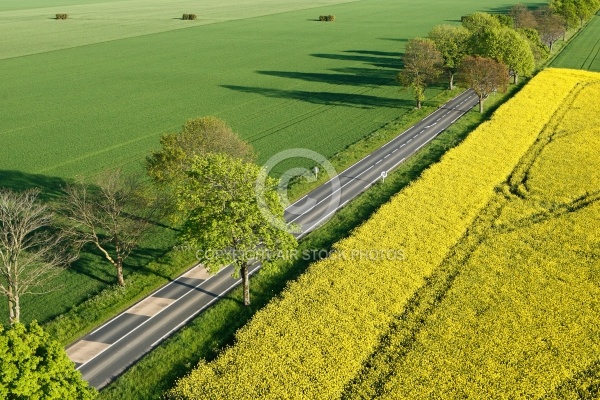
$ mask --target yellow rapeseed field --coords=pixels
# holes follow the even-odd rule
[[[171,398],[252,399],[305,399],[368,398],[380,395],[389,398],[491,398],[540,396],[600,356],[599,310],[600,272],[597,239],[600,206],[596,203],[600,183],[589,165],[597,165],[599,123],[571,132],[582,116],[592,124],[596,116],[586,99],[593,98],[600,74],[554,69],[540,72],[532,81],[465,140],[346,239],[336,244],[334,256],[316,263],[236,334],[236,343],[211,362],[203,362],[168,394]],[[580,153],[576,150],[590,141],[595,148]],[[582,153],[590,157],[590,163],[581,162]]]

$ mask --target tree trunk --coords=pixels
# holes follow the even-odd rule
[[[479,97],[479,109],[480,113],[483,113],[483,107],[484,99],[481,97]]]
[[[8,300],[9,314],[9,322],[12,326],[15,322],[19,322],[15,319],[15,308],[12,294],[12,290],[9,286]]]
[[[241,265],[240,270],[241,278],[242,276],[243,287],[244,305],[249,307],[250,303],[249,281],[249,272],[248,263],[244,261]]]
[[[514,72],[514,84],[517,84],[518,82],[518,74],[515,70]]]
[[[555,42],[550,41],[550,46],[549,47],[551,53],[553,48],[553,43]]]
[[[123,268],[122,261],[117,262],[115,265],[117,272],[117,277],[119,286],[123,287],[124,285]]]
[[[418,98],[417,101],[417,109],[421,109],[421,99]]]
[[[451,71],[449,71],[449,89],[452,90],[454,89],[454,82],[453,84],[454,77],[454,73]]]
[[[12,324],[20,322],[20,300],[18,295],[16,296],[15,296],[13,301],[14,313],[14,317]]]

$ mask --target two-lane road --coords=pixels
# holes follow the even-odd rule
[[[240,283],[240,279],[231,278],[232,267],[225,268],[213,276],[209,276],[202,266],[196,266],[91,333],[67,348],[67,352],[87,381],[99,390],[108,384],[161,342]],[[471,91],[466,91],[450,101],[420,122],[293,204],[286,209],[285,219],[300,226],[302,232],[296,235],[300,239],[323,223],[342,207],[432,140],[477,103],[477,96]],[[261,265],[253,265],[252,273],[259,269]]]
[[[297,237],[301,238],[331,217],[334,213],[376,182],[383,178],[400,164],[436,137],[479,102],[475,93],[469,90],[459,95],[406,131],[381,147],[293,204],[286,209],[285,219],[301,226],[303,231]]]

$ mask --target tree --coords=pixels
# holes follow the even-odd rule
[[[22,296],[28,294],[43,294],[55,289],[47,287],[48,282],[59,273],[75,259],[73,255],[64,244],[65,235],[56,229],[54,215],[47,206],[38,201],[39,190],[28,190],[21,193],[17,193],[7,190],[0,190],[0,294],[7,296],[9,308],[9,320],[11,325],[20,322],[20,301]]]
[[[596,10],[594,7],[593,2],[586,0],[575,0],[575,12],[580,22],[580,26],[583,26],[583,23],[593,15]]]
[[[492,14],[492,16],[496,19],[497,19],[501,26],[507,27],[509,28],[513,28],[515,23],[512,17],[512,16],[505,14]]]
[[[504,92],[508,85],[509,78],[506,66],[490,58],[474,56],[468,56],[463,59],[458,74],[458,80],[468,87],[474,90],[479,99],[479,106],[480,112],[483,112],[483,107],[484,101],[488,98],[490,94],[496,91]]]
[[[252,147],[247,143],[240,139],[224,121],[214,117],[204,117],[189,120],[184,124],[181,133],[165,133],[160,139],[161,149],[154,152],[146,158],[146,168],[149,175],[156,183],[163,184],[175,182],[182,173],[188,169],[194,156],[201,156],[208,153],[223,153],[249,161],[253,161],[255,157]]]
[[[535,15],[538,23],[536,28],[543,43],[545,43],[549,48],[552,51],[554,43],[566,34],[566,23],[561,16],[552,12],[549,8],[545,7],[537,10]]]
[[[80,247],[88,243],[92,244],[102,253],[103,257],[115,267],[118,285],[124,286],[123,267],[125,261],[142,240],[149,232],[153,223],[152,219],[158,216],[160,212],[159,202],[155,199],[151,199],[139,177],[123,175],[120,170],[114,170],[101,175],[96,182],[96,187],[91,188],[82,183],[69,185],[64,188],[65,195],[63,213],[71,223],[73,227],[73,236]]]
[[[507,66],[514,77],[514,83],[517,83],[519,76],[526,76],[532,73],[535,67],[535,59],[530,45],[527,39],[516,31],[509,28],[504,28],[500,30],[500,50],[493,58]]]
[[[516,29],[523,29],[534,28],[538,25],[534,14],[529,8],[522,4],[518,3],[511,8],[509,14],[513,19],[514,23],[513,28]]]
[[[579,18],[577,14],[577,10],[576,5],[574,0],[551,0],[549,5],[551,10],[562,17],[566,23],[567,28],[571,28],[576,27],[579,21]]]
[[[492,29],[501,27],[500,21],[498,19],[487,13],[481,12],[477,12],[468,16],[464,16],[461,20],[462,25],[467,29],[472,32],[477,32],[483,30]]]
[[[209,154],[202,157],[196,156],[176,190],[179,211],[186,214],[186,220],[182,227],[181,240],[198,248],[197,255],[210,272],[216,273],[223,266],[233,263],[236,277],[241,275],[244,289],[244,305],[250,305],[249,280],[249,268],[253,262],[258,261],[269,264],[272,256],[279,252],[284,254],[294,249],[297,241],[287,230],[283,216],[284,210],[278,194],[275,190],[277,183],[274,179],[261,176],[262,170],[254,164],[248,163],[225,154]],[[258,187],[259,177],[266,185]]]
[[[78,399],[82,400],[95,398],[96,392],[82,378],[80,373],[74,369],[74,364],[68,358],[65,351],[57,341],[52,340],[48,334],[34,321],[27,327],[19,323],[15,324],[6,332],[0,324],[0,398],[7,399]]]
[[[454,87],[454,76],[463,57],[467,54],[470,32],[465,28],[461,26],[445,25],[437,25],[430,31],[428,36],[434,43],[437,49],[440,53],[444,62],[443,66],[448,75],[449,81],[449,87],[451,91]]]
[[[401,84],[414,92],[417,108],[421,108],[422,102],[425,98],[424,94],[426,87],[437,79],[442,71],[443,59],[440,53],[436,48],[434,43],[431,39],[413,38],[407,44],[405,54],[403,60],[404,66],[402,70],[398,75],[398,80]]]
[[[520,35],[527,39],[536,63],[540,62],[544,60],[548,57],[549,53],[549,48],[544,43],[541,38],[538,30],[531,28],[519,28],[517,31]]]

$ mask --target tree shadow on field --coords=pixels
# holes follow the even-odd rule
[[[35,188],[40,190],[39,198],[43,201],[49,201],[56,200],[62,193],[61,187],[68,183],[67,181],[61,178],[37,174],[32,174],[14,170],[0,170],[0,189],[4,188],[19,192],[25,190]]]
[[[335,85],[364,86],[368,87],[373,86],[378,86],[395,85],[395,73],[391,71],[387,71],[379,69],[357,68],[342,68],[331,70],[339,73],[310,73],[300,72],[278,71],[257,71],[259,74],[284,78],[297,79],[312,82],[326,83]]]
[[[511,11],[512,5],[504,5],[506,6],[493,7],[489,7],[484,9],[483,11],[488,13],[491,14],[507,14]],[[533,10],[549,4],[541,2],[539,3],[529,4],[525,6],[529,9]]]
[[[314,92],[295,90],[284,90],[242,86],[228,85],[222,85],[224,88],[244,93],[258,94],[266,97],[288,99],[303,101],[315,104],[322,105],[344,106],[364,109],[368,109],[382,107],[394,108],[405,107],[412,103],[412,101],[402,99],[386,98],[355,93],[350,94],[344,93],[320,92]]]
[[[409,39],[405,38],[377,38],[380,40],[392,41],[397,42],[408,42]]]
[[[398,69],[402,68],[402,57],[403,53],[387,53],[390,54],[394,54],[394,56],[387,55],[385,56],[373,54],[373,52],[350,50],[352,51],[346,51],[342,54],[333,53],[329,54],[321,53],[311,54],[313,57],[345,61],[354,62],[362,62],[380,68],[385,68]]]

